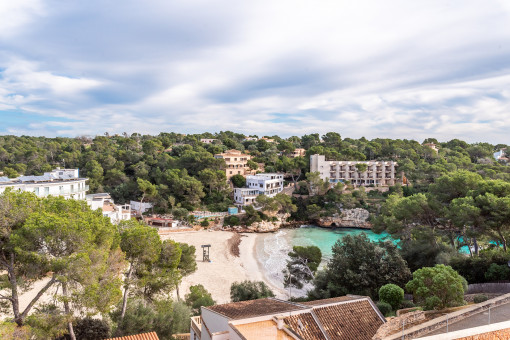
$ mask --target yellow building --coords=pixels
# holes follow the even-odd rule
[[[251,159],[251,155],[244,154],[240,151],[232,149],[227,151],[223,153],[214,155],[215,158],[220,159],[224,159],[226,164],[226,176],[228,181],[232,176],[239,174],[245,176],[252,173],[247,165],[247,161]]]

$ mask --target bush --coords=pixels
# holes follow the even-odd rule
[[[492,263],[489,267],[487,271],[485,272],[485,276],[486,280],[491,281],[506,280],[509,278],[510,274],[510,269],[507,264],[503,265],[499,265],[495,263]]]
[[[200,223],[201,226],[205,228],[209,226],[209,221],[206,217],[205,219],[203,219]]]
[[[83,318],[76,321],[76,322],[73,328],[77,339],[84,340],[99,340],[106,339],[110,337],[110,327],[106,321],[98,319],[87,318]]]
[[[488,300],[488,296],[483,294],[481,294],[474,296],[474,300],[473,298],[474,303],[480,303]]]
[[[215,302],[212,298],[211,294],[200,284],[189,287],[190,293],[185,296],[185,304],[192,308],[192,313],[195,315],[200,315],[202,305],[204,307],[210,306],[215,304]]]
[[[238,217],[236,216],[228,216],[224,218],[224,225],[232,226],[236,226],[240,225],[240,221]]]
[[[409,300],[404,300],[403,302],[402,300],[401,307],[402,309],[411,308],[415,307],[416,306],[413,301]]]
[[[263,281],[249,281],[247,280],[242,282],[236,282],[232,283],[230,291],[230,295],[233,302],[252,300],[269,297],[274,297],[274,293],[270,289]]]
[[[390,304],[385,302],[380,301],[380,302],[377,303],[377,307],[381,313],[385,316],[389,316],[392,312],[392,308]]]
[[[412,292],[415,300],[428,309],[442,309],[448,307],[457,306],[463,304],[464,293],[467,289],[467,281],[449,266],[441,265],[437,265],[433,267],[426,267],[416,270],[413,274],[413,279],[406,284],[406,290]]]
[[[404,290],[398,286],[394,284],[386,284],[379,289],[379,299],[381,302],[385,302],[391,305],[392,309],[395,310],[400,306],[404,298]]]

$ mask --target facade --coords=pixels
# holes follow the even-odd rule
[[[104,216],[109,217],[112,223],[116,224],[123,220],[127,220],[131,219],[131,209],[130,205],[115,205],[113,200],[108,193],[98,193],[86,195],[86,199],[87,203],[91,208],[93,210],[101,209]]]
[[[8,188],[12,188],[16,190],[27,191],[35,193],[39,197],[46,197],[50,195],[55,196],[62,196],[68,199],[85,199],[86,192],[89,190],[89,186],[85,184],[88,179],[79,177],[79,169],[62,169],[58,168],[52,171],[44,173],[42,176],[22,176],[15,178],[0,177],[0,194]]]
[[[252,175],[246,177],[246,188],[234,188],[234,201],[236,205],[241,206],[250,205],[254,203],[257,196],[262,195],[273,197],[277,194],[283,191],[283,182],[284,184],[283,174],[273,173],[264,173],[260,174]]]
[[[152,203],[143,203],[136,201],[130,201],[130,207],[133,212],[138,215],[142,215],[143,213],[147,211],[153,207]]]
[[[216,141],[218,140],[216,139],[208,139],[203,138],[199,140],[201,141],[200,142],[207,144],[211,144],[215,142]]]
[[[235,150],[229,150],[224,153],[214,155],[215,158],[220,159],[224,159],[226,164],[226,176],[228,181],[232,176],[239,174],[245,176],[251,173],[250,169],[247,165],[247,161],[251,159],[250,155],[243,154],[241,151]]]
[[[303,157],[305,156],[306,152],[306,150],[302,148],[296,148],[289,156],[290,158]]]
[[[388,186],[395,185],[397,180],[396,175],[396,168],[398,164],[393,161],[326,161],[325,156],[317,154],[310,156],[310,172],[319,172],[322,179],[331,183],[344,182],[349,181],[353,184],[363,186],[373,185],[378,186]],[[366,171],[360,172],[356,166],[358,164],[366,164],[367,168]]]
[[[378,328],[387,321],[377,308],[369,297],[348,295],[336,298],[299,303],[270,298],[238,302],[201,308],[201,316],[192,317],[190,331],[190,340],[265,340],[273,339],[292,340],[296,339],[319,340],[341,340],[345,339],[370,340],[376,333]]]
[[[428,147],[432,149],[437,153],[439,152],[439,149],[438,149],[436,144],[434,143],[427,143],[423,144],[423,145]]]
[[[506,153],[506,149],[500,149],[499,151],[494,153],[493,156],[497,161],[499,161],[508,162],[509,158],[508,158]]]

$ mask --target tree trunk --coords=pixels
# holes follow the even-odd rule
[[[23,325],[23,321],[20,317],[19,309],[18,286],[16,275],[14,271],[14,255],[12,252],[10,255],[8,268],[7,266],[8,277],[11,287],[11,300],[15,322],[21,327]]]
[[[64,309],[66,314],[70,317],[71,315],[71,310],[69,304],[67,288],[67,283],[62,283],[62,289],[64,297]],[[68,329],[71,340],[76,340],[76,335],[75,337],[72,321],[68,321]]]
[[[127,306],[128,292],[129,287],[129,283],[132,273],[133,269],[133,265],[131,262],[130,265],[125,281],[125,288],[123,298],[123,302],[121,314],[120,318],[121,322],[123,321],[125,314]]]
[[[479,255],[479,248],[476,237],[473,238],[474,247],[474,251],[476,255]]]
[[[179,287],[179,283],[177,283],[176,286],[176,290],[177,300],[180,302],[181,301],[180,296]]]
[[[507,250],[507,246],[506,239],[503,235],[501,231],[502,230],[498,230],[498,235],[500,236],[503,246],[505,253]]]

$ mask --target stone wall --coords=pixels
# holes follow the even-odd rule
[[[395,317],[388,319],[388,321],[379,328],[377,332],[372,339],[375,340],[382,340],[390,334],[394,333],[397,331],[402,329],[402,325],[403,323],[411,326],[413,323],[420,322],[425,320],[425,315],[423,311],[419,310],[417,311],[411,312]]]
[[[404,331],[404,337],[402,337],[401,331],[380,339],[382,340],[413,339],[424,336],[429,333],[441,328],[446,327],[447,322],[450,324],[460,321],[468,317],[485,311],[494,307],[505,304],[510,303],[510,294],[506,294],[493,299],[491,299],[486,301],[440,317],[433,319],[429,321],[410,328]]]

